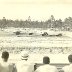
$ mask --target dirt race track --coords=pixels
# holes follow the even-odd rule
[[[72,38],[67,37],[63,36],[65,37],[16,37],[13,36],[9,37],[0,37],[0,48],[1,46],[4,47],[71,47],[72,46],[71,42],[72,44]]]
[[[19,37],[21,36],[18,37],[18,36],[7,33],[1,34],[0,37],[0,53],[5,50],[9,51],[9,52],[11,56],[9,60],[13,62],[17,62],[20,58],[20,52],[24,50],[28,50],[30,52],[30,56],[29,60],[35,62],[35,63],[39,62],[43,62],[42,61],[43,56],[48,56],[46,55],[50,56],[51,60],[51,63],[60,63],[65,62],[63,63],[68,63],[68,62],[67,58],[68,54],[72,53],[72,32],[61,32],[64,33],[63,36],[59,37],[50,37],[36,36],[23,36]]]

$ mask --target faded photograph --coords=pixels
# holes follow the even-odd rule
[[[0,0],[0,72],[72,72],[72,8],[72,1],[70,0]]]

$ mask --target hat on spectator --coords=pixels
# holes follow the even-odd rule
[[[27,51],[22,51],[21,54],[21,59],[24,60],[28,60],[29,54],[29,52]]]

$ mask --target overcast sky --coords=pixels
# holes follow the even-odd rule
[[[6,17],[8,19],[13,19],[13,20],[17,19],[21,20],[19,19],[25,20],[29,17],[27,16],[30,16],[32,20],[44,20],[44,21],[50,18],[51,15],[54,15],[55,19],[57,19],[61,18],[62,20],[67,17],[71,16],[72,18],[72,1],[70,0],[0,0],[0,19],[3,19],[1,18]]]

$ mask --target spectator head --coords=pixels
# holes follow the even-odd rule
[[[69,62],[72,63],[72,55],[69,55],[68,58]]]
[[[28,51],[22,51],[21,54],[21,60],[26,60],[27,61],[29,56]]]
[[[43,57],[43,63],[45,64],[49,64],[50,62],[50,58],[48,56],[44,56],[46,57]]]
[[[5,61],[7,61],[9,57],[9,53],[7,51],[3,51],[5,52],[2,52],[2,59]]]

